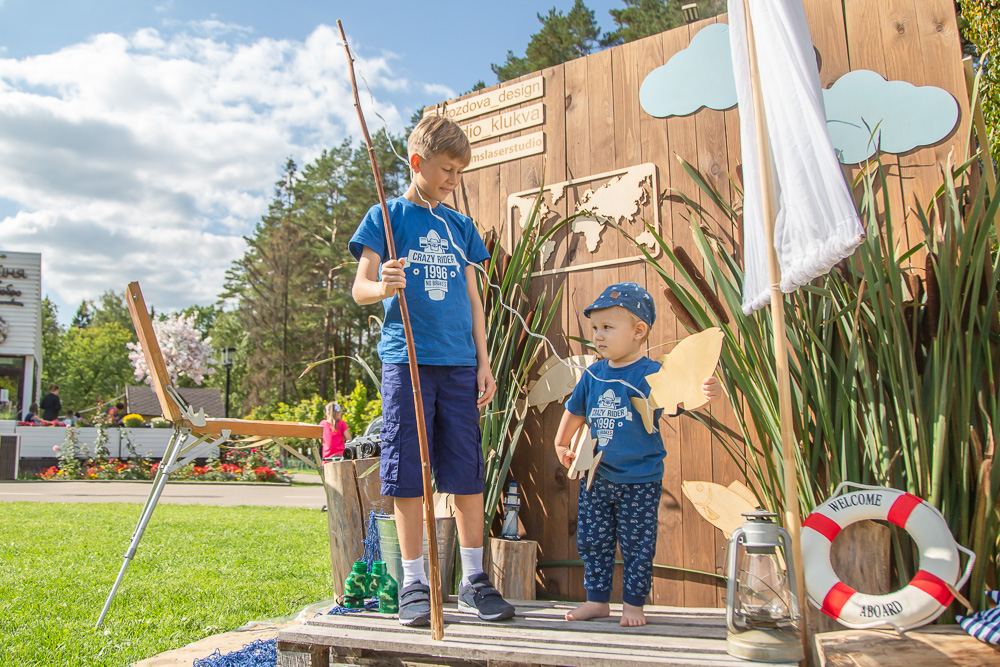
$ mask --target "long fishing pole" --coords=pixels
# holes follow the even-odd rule
[[[440,583],[440,574],[438,558],[435,520],[427,435],[414,340],[404,290],[396,290],[405,336],[414,401],[423,481],[423,501],[428,543],[431,613],[431,637],[436,640],[443,639],[443,604]],[[354,101],[370,160],[380,203],[387,245],[390,259],[397,259],[389,212],[373,144],[370,137],[360,103],[352,56],[341,21],[337,19],[337,25],[346,51]]]

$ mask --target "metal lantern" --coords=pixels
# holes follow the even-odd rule
[[[727,652],[734,657],[765,662],[789,662],[803,660],[803,649],[797,625],[801,618],[798,605],[799,593],[797,587],[793,561],[790,557],[790,535],[774,522],[776,515],[767,511],[742,514],[748,520],[730,536],[728,552],[727,584]]]
[[[516,480],[512,480],[508,487],[503,504],[505,511],[501,532],[501,538],[509,540],[519,540],[518,529],[518,512],[520,508],[519,487]]]

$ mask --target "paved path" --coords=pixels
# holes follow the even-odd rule
[[[321,509],[326,502],[323,486],[316,475],[296,475],[295,480],[306,482],[309,486],[300,486],[224,483],[195,483],[167,482],[157,503],[217,505],[231,506],[238,505],[296,507]],[[118,502],[145,503],[152,485],[152,481],[120,482],[82,481],[78,482],[64,481],[57,482],[33,481],[0,481],[0,502],[28,501],[73,503],[80,502]]]

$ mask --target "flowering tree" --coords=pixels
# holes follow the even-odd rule
[[[153,330],[160,345],[167,372],[175,385],[179,377],[183,375],[200,385],[207,375],[215,373],[215,369],[210,366],[216,362],[211,356],[213,350],[210,337],[201,339],[200,332],[195,328],[195,316],[173,315],[163,320],[152,321]],[[130,350],[129,359],[134,367],[134,377],[141,382],[149,377],[149,372],[140,342],[126,344]]]

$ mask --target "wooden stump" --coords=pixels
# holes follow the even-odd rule
[[[490,545],[487,570],[491,580],[501,594],[509,600],[535,600],[535,577],[537,558],[538,543],[532,540],[515,541],[496,538],[490,538]]]
[[[326,496],[333,585],[335,596],[342,595],[344,582],[355,561],[364,555],[365,523],[371,510],[390,513],[392,506],[391,498],[379,495],[380,483],[377,469],[365,474],[374,466],[378,466],[378,459],[368,459],[333,461],[324,464],[323,477]]]

